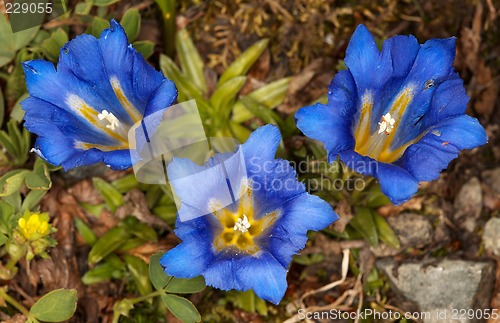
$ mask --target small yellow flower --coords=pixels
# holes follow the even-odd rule
[[[23,217],[18,220],[18,226],[19,230],[24,237],[28,240],[36,240],[46,236],[50,233],[50,226],[48,222],[49,217],[47,213],[26,213]]]

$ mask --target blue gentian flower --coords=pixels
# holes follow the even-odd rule
[[[187,278],[203,275],[208,285],[224,290],[252,290],[261,298],[278,304],[283,297],[287,287],[286,274],[293,255],[306,246],[307,230],[321,230],[339,218],[328,203],[306,192],[304,184],[297,182],[295,171],[286,160],[274,159],[277,148],[281,138],[279,131],[275,126],[268,125],[255,130],[248,140],[237,148],[236,153],[242,153],[246,171],[238,173],[238,165],[226,165],[225,171],[210,171],[224,155],[218,154],[204,166],[200,166],[187,159],[174,158],[167,170],[172,186],[182,202],[179,212],[175,232],[182,242],[163,256],[161,263],[167,274],[178,277]],[[225,202],[228,182],[232,188],[235,201],[229,205]],[[193,173],[202,174],[201,176],[184,176]],[[197,214],[204,215],[192,219]]]
[[[477,119],[465,115],[468,98],[461,79],[452,66],[455,55],[455,38],[432,39],[420,46],[414,36],[396,36],[384,41],[381,53],[366,26],[360,25],[354,33],[348,46],[345,61],[348,70],[339,71],[329,86],[328,105],[317,104],[300,109],[295,116],[298,128],[307,136],[323,142],[331,163],[338,155],[342,161],[355,171],[378,178],[382,191],[395,204],[399,204],[411,198],[417,191],[419,182],[435,180],[450,161],[457,157],[460,150],[473,148],[487,143],[487,135]]]
[[[87,34],[79,36],[62,47],[56,70],[52,63],[44,60],[34,60],[23,63],[29,97],[21,103],[25,113],[25,128],[38,135],[34,149],[42,158],[55,165],[61,165],[66,169],[102,162],[114,169],[123,169],[131,167],[132,162],[129,145],[128,132],[131,126],[151,114],[168,107],[176,100],[177,92],[175,85],[147,63],[141,54],[128,44],[127,37],[123,29],[116,21],[112,20],[109,29],[104,30],[99,39]]]

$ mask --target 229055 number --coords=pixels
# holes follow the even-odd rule
[[[31,13],[52,13],[53,7],[52,9],[52,4],[53,3],[50,2],[46,3],[5,3],[6,13],[8,14]]]

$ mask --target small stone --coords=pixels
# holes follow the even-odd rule
[[[429,244],[433,241],[433,227],[428,217],[414,213],[403,213],[396,216],[391,216],[387,218],[387,221],[400,241],[400,249],[395,249],[381,243],[379,246],[372,248],[372,252],[378,257],[382,257],[395,255],[410,247],[417,248],[422,248]]]
[[[488,309],[494,285],[495,271],[494,263],[485,262],[444,259],[430,259],[424,262],[414,263],[405,263],[398,265],[391,257],[378,260],[376,265],[387,277],[394,291],[410,301],[415,303],[425,316],[420,318],[425,322],[438,322],[442,323],[449,322],[473,322],[478,320],[465,318],[456,320],[452,318],[453,310]]]
[[[495,193],[500,194],[500,168],[498,168],[491,170],[487,170],[482,173],[482,177],[485,184],[491,188]]]
[[[496,256],[500,256],[500,218],[490,218],[487,222],[484,228],[484,232],[482,238],[484,245],[485,249]]]
[[[475,231],[477,225],[477,221],[481,214],[483,203],[481,184],[477,177],[473,177],[466,183],[462,187],[456,197],[454,203],[455,212],[454,217],[455,221],[459,227],[471,233]]]

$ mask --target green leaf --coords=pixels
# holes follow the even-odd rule
[[[24,93],[17,101],[12,110],[10,114],[10,118],[20,123],[24,117],[25,112],[24,111],[20,103],[30,96],[29,95],[28,93]]]
[[[121,25],[124,29],[128,38],[129,43],[132,43],[136,39],[139,34],[141,25],[141,16],[138,10],[130,8],[132,9],[127,10],[123,16],[120,22]]]
[[[5,65],[11,61],[16,56],[16,52],[20,49],[26,46],[36,35],[41,26],[38,26],[25,30],[14,33],[12,31],[10,24],[5,15],[1,14],[0,17],[0,67]]]
[[[249,137],[251,133],[252,132],[245,127],[240,124],[233,121],[229,121],[229,126],[232,133],[237,140],[241,143],[246,142],[246,141]]]
[[[22,186],[27,175],[31,171],[18,169],[19,170],[14,170],[7,173],[0,178],[0,197],[8,196],[20,190]]]
[[[203,93],[207,93],[207,89],[206,80],[204,74],[204,64],[202,59],[198,51],[194,45],[192,40],[186,28],[183,28],[178,31],[175,39],[176,47],[182,70],[187,76],[196,86]]]
[[[244,292],[235,292],[236,296],[234,302],[236,306],[248,312],[253,313],[257,311],[260,315],[267,316],[268,312],[267,305],[265,301],[256,296],[252,289]]]
[[[112,212],[115,212],[118,207],[124,203],[122,194],[112,185],[106,181],[97,177],[93,177],[93,184],[96,189],[103,198],[108,206]]]
[[[277,124],[280,129],[284,129],[285,127],[283,120],[272,110],[248,96],[247,96],[240,99],[246,108],[246,109],[266,123]]]
[[[152,292],[152,286],[149,279],[148,270],[148,266],[142,259],[132,255],[126,254],[124,257],[127,267],[133,278],[135,283],[138,290],[141,295],[146,295]]]
[[[3,246],[9,239],[5,234],[1,234],[0,232],[0,246]]]
[[[81,219],[77,217],[74,218],[75,227],[78,232],[89,246],[94,246],[98,239],[96,235],[90,227]]]
[[[286,95],[291,78],[283,78],[276,81],[272,82],[257,89],[253,91],[247,95],[242,97],[243,98],[248,97],[256,101],[269,109],[273,109],[283,103]],[[239,123],[244,122],[248,120],[253,117],[253,113],[247,109],[243,103],[240,98],[235,104],[232,113],[232,120]]]
[[[52,183],[50,177],[49,169],[45,163],[41,158],[37,158],[34,167],[33,171],[26,175],[26,185],[29,189],[34,190],[50,190]]]
[[[75,14],[78,15],[88,15],[90,12],[92,8],[93,4],[93,2],[85,1],[86,2],[81,2],[76,5],[75,8]]]
[[[321,254],[317,253],[313,254],[305,255],[295,255],[292,260],[296,263],[303,265],[310,265],[319,263],[323,261],[325,257]]]
[[[60,322],[65,321],[71,318],[76,310],[77,304],[77,293],[76,289],[58,289],[48,293],[39,299],[30,309],[29,315],[41,321],[50,322]]]
[[[397,249],[400,247],[400,243],[397,236],[392,229],[385,219],[377,213],[375,212],[371,212],[373,213],[373,217],[379,237],[381,241],[385,243],[389,246],[393,248]]]
[[[138,182],[136,178],[133,174],[130,174],[113,181],[111,184],[121,193],[125,193],[133,189],[137,188],[139,183]]]
[[[142,54],[145,59],[148,59],[154,52],[155,47],[155,43],[151,41],[147,40],[143,40],[145,41],[136,41],[132,44],[135,49],[140,53]]]
[[[355,207],[354,217],[348,222],[357,232],[361,234],[363,238],[367,241],[368,244],[375,246],[378,244],[378,234],[373,217],[372,212],[370,209],[363,207]]]
[[[187,299],[176,295],[168,294],[161,295],[161,299],[167,307],[171,313],[184,323],[199,322],[201,321],[201,317],[198,311],[194,305]]]
[[[93,1],[95,6],[102,7],[108,6],[115,3],[121,1],[119,0],[95,0]]]
[[[3,124],[3,123],[5,112],[5,106],[3,94],[2,88],[0,86],[0,128]]]
[[[150,257],[149,270],[149,277],[155,289],[159,290],[164,288],[167,284],[172,278],[166,274],[163,268],[160,264],[160,260],[164,253],[165,252],[161,251]]]
[[[61,28],[59,28],[51,34],[50,37],[44,40],[41,45],[42,50],[45,56],[50,60],[54,62],[58,60],[60,52],[61,47],[68,42],[68,36],[66,32]]]
[[[32,190],[27,194],[22,203],[21,210],[24,211],[29,211],[34,209],[41,201],[46,194],[48,192],[44,190]]]
[[[221,76],[218,83],[217,87],[224,85],[228,81],[235,77],[245,75],[251,67],[257,60],[261,55],[268,45],[269,39],[264,39],[259,41],[253,45],[244,52],[229,66]]]
[[[90,34],[97,38],[99,37],[103,30],[110,27],[109,21],[105,19],[95,16],[94,16],[91,27],[90,28]]]
[[[199,276],[189,279],[177,278],[173,277],[166,287],[166,292],[171,293],[183,293],[187,294],[196,293],[204,289],[206,286],[205,280],[203,276]]]
[[[121,261],[119,257],[113,254],[105,258],[103,263],[91,269],[84,274],[82,278],[82,282],[87,285],[89,285],[105,281],[108,281],[112,278],[118,279],[122,279],[126,268],[125,264]]]
[[[130,238],[130,234],[124,227],[115,227],[109,230],[105,233],[99,239],[89,252],[88,261],[90,265],[100,262],[103,258],[110,254],[117,249],[126,242],[126,240]]]
[[[232,108],[231,104],[235,99],[238,93],[244,85],[246,81],[246,76],[238,76],[229,80],[215,90],[210,99],[210,103],[214,110],[223,115],[229,115],[230,109],[228,108]]]
[[[129,230],[129,232],[143,240],[150,241],[157,241],[158,237],[156,232],[154,229],[147,225],[138,221],[138,219],[132,216],[128,216],[120,223]]]

